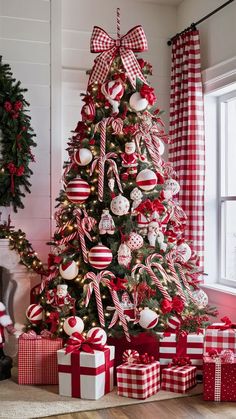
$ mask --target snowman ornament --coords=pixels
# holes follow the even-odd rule
[[[102,235],[107,234],[105,233],[112,235],[115,233],[115,224],[113,219],[109,212],[109,209],[104,209],[102,213],[101,218],[99,224],[99,233]]]

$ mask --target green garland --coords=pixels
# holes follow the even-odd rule
[[[26,235],[23,231],[19,229],[20,230],[15,231],[13,227],[9,224],[0,224],[0,239],[9,239],[9,244],[10,250],[15,250],[19,254],[20,258],[20,263],[26,266],[27,269],[35,271],[37,274],[46,275],[46,271],[44,270],[43,265],[39,258],[38,259],[37,254],[34,250],[30,242],[26,239]]]
[[[17,212],[17,208],[24,208],[22,201],[25,191],[30,193],[30,184],[29,179],[33,172],[29,167],[30,162],[34,161],[34,157],[31,151],[31,147],[37,146],[33,139],[35,135],[30,125],[31,118],[26,112],[29,104],[24,98],[23,93],[28,90],[20,87],[21,83],[13,78],[10,66],[2,63],[2,58],[0,55],[0,206],[8,206],[12,205],[15,212]]]

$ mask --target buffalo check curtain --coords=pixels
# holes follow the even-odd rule
[[[205,174],[204,118],[203,107],[203,93],[201,76],[200,47],[199,33],[197,29],[192,29],[177,37],[172,44],[171,92],[170,101],[170,137],[169,158],[176,170],[181,188],[179,195],[179,200],[180,204],[188,216],[188,223],[185,232],[185,238],[192,243],[192,249],[197,252],[200,258],[200,264],[203,268],[204,240],[204,196]]]

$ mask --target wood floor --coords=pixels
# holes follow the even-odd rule
[[[74,413],[56,416],[50,416],[50,419],[203,419],[236,419],[236,404],[227,402],[223,403],[209,402],[205,402],[202,400],[202,396],[193,396],[184,398],[165,400],[157,402],[152,402],[135,405],[126,406],[78,413]]]

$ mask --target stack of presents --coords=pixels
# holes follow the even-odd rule
[[[64,345],[62,339],[54,339],[45,333],[38,335],[31,331],[22,335],[19,339],[18,379],[20,384],[59,384],[59,395],[87,399],[98,399],[113,390],[114,380],[117,384],[117,393],[121,396],[142,399],[152,396],[161,390],[179,393],[185,393],[203,378],[203,400],[222,401],[236,401],[236,325],[232,324],[228,318],[224,318],[222,323],[214,323],[202,333],[196,334],[183,334],[165,333],[153,334],[143,333],[131,339],[131,343],[122,338],[107,338],[103,329],[97,327],[90,330],[86,336],[76,333],[72,334]]]

